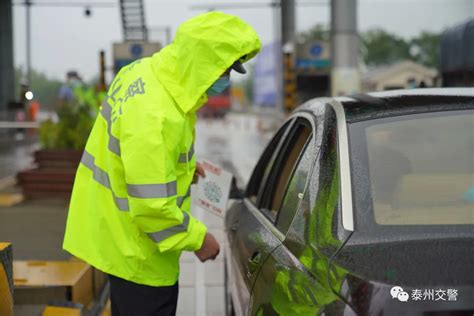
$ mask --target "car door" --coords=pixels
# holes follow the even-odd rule
[[[260,269],[251,294],[251,315],[290,315],[351,314],[344,300],[339,295],[347,271],[330,263],[330,257],[340,245],[334,225],[338,222],[339,202],[339,186],[337,138],[335,115],[326,115],[325,105],[321,103],[321,110],[313,128],[313,136],[302,153],[285,193],[283,205],[276,222],[276,228],[286,237],[281,245],[272,252]]]
[[[267,220],[258,207],[260,189],[267,180],[270,174],[279,152],[295,120],[291,118],[281,127],[264,151],[255,168],[249,182],[244,199],[235,201],[227,212],[225,225],[227,229],[228,243],[226,258],[226,264],[227,274],[229,278],[228,283],[231,288],[232,299],[236,315],[244,315],[249,304],[250,294],[256,272],[263,261],[281,242],[282,236],[278,236],[272,231],[274,227],[264,224]]]
[[[307,186],[309,182],[309,178],[318,150],[314,143],[315,122],[311,114],[301,113],[297,118],[286,140],[287,146],[280,153],[275,165],[262,193],[260,204],[261,210],[270,221],[278,235],[285,237],[299,208],[309,207],[308,201],[304,199]],[[310,284],[312,278],[294,256],[280,243],[267,258],[259,271],[252,291],[249,315],[293,315],[302,311],[307,307],[302,304],[301,298],[307,299],[311,301],[315,299],[312,292],[298,291],[294,284]]]
[[[244,312],[245,307],[250,305],[248,293],[250,293],[259,269],[268,256],[281,245],[285,235],[277,228],[276,224],[282,204],[287,202],[282,199],[302,152],[306,148],[312,133],[312,125],[309,119],[302,114],[298,114],[288,125],[284,131],[280,131],[281,137],[276,148],[271,144],[264,153],[251,178],[245,199],[231,208],[226,220],[233,218],[233,223],[225,223],[234,231],[229,239],[232,250],[233,270],[234,280],[229,280],[236,284],[242,283],[238,288],[246,287],[244,290],[238,290],[238,297],[233,296],[236,312],[240,309]],[[300,186],[300,191],[305,188]],[[292,202],[298,200],[298,196]],[[287,218],[287,222],[292,220]]]

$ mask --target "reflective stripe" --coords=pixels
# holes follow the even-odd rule
[[[95,164],[95,158],[91,154],[86,151],[85,150],[81,159],[81,163],[93,172],[93,179],[111,191],[114,201],[119,210],[124,211],[129,211],[128,198],[120,198],[116,196],[111,187],[110,179],[107,173]]]
[[[117,155],[120,156],[121,153],[119,139],[118,139],[112,135],[111,130],[111,124],[112,126],[111,117],[111,112],[112,110],[110,105],[108,102],[108,98],[107,96],[102,105],[102,108],[101,113],[107,123],[107,131],[109,138],[108,149]]]
[[[189,220],[189,215],[185,212],[183,212],[183,223],[163,230],[161,231],[152,233],[148,233],[148,236],[157,243],[162,241],[170,237],[175,234],[183,232],[185,232],[188,230]]]
[[[171,182],[162,184],[142,184],[138,185],[134,184],[127,184],[127,188],[129,196],[140,198],[164,198],[176,195],[177,194],[176,181]]]
[[[192,144],[189,152],[187,153],[182,153],[180,154],[178,162],[181,163],[186,163],[186,162],[191,160],[194,154],[194,144]]]
[[[115,195],[112,190],[112,192],[114,199],[115,202],[119,210],[124,211],[129,211],[129,206],[128,199],[126,198],[120,198],[116,196]]]
[[[177,199],[177,206],[180,207],[181,207],[184,201],[185,197],[186,196],[178,196]]]
[[[178,207],[181,207],[183,203],[186,198],[190,197],[190,186],[186,194],[184,195],[186,196],[178,196],[177,199],[177,203]]]

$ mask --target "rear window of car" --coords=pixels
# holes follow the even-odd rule
[[[401,116],[357,123],[364,131],[358,134],[361,139],[352,137],[352,146],[362,146],[364,152],[366,176],[370,185],[369,190],[375,223],[382,225],[445,225],[474,224],[474,111],[454,111]]]

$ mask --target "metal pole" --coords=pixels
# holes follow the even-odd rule
[[[0,1],[0,119],[6,119],[3,116],[3,111],[7,110],[8,103],[14,99],[14,72],[13,41],[12,9],[11,0],[7,0],[5,1]],[[1,130],[0,135],[2,135]]]
[[[283,93],[279,92],[283,90],[283,59],[281,53],[282,47],[281,43],[282,43],[281,15],[281,5],[279,0],[275,0],[272,4],[272,10],[273,26],[275,43],[272,48],[274,51],[273,53],[275,57],[274,63],[275,69],[275,78],[274,78],[276,89],[276,95],[275,106],[277,110],[282,111],[284,107],[283,106]]]
[[[282,44],[283,46],[289,43],[294,44],[295,40],[295,0],[281,0],[281,19],[282,23],[281,24]]]
[[[100,91],[106,92],[107,90],[106,82],[105,77],[105,73],[106,69],[105,64],[106,64],[105,59],[105,53],[102,49],[100,52],[100,80],[99,84],[100,88]]]
[[[25,0],[26,12],[26,45],[27,61],[26,59],[27,67],[27,82],[30,89],[31,89],[31,81],[32,77],[31,70],[31,20],[31,1],[29,0]]]
[[[358,64],[359,41],[357,30],[357,0],[332,0],[331,5],[331,57],[332,61],[331,82],[331,92],[333,96],[352,94],[356,93],[360,91],[360,74]]]
[[[283,103],[283,107],[286,112],[290,112],[297,106],[296,91],[296,87],[295,58],[295,0],[281,0],[281,31],[282,59],[283,87],[282,91],[283,95],[282,99]]]

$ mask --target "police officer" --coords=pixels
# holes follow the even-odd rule
[[[241,64],[256,55],[260,48],[260,42],[255,30],[238,17],[218,12],[211,12],[193,18],[179,26],[174,42],[151,57],[141,59],[122,69],[112,83],[88,140],[76,177],[71,199],[63,248],[75,256],[110,275],[112,311],[113,315],[175,315],[178,294],[179,260],[182,251],[193,251],[202,262],[214,258],[219,254],[219,245],[204,225],[190,214],[189,188],[196,172],[203,175],[202,169],[197,169],[193,146],[196,112],[207,100],[207,95],[221,93],[229,84],[229,69],[244,71]]]

